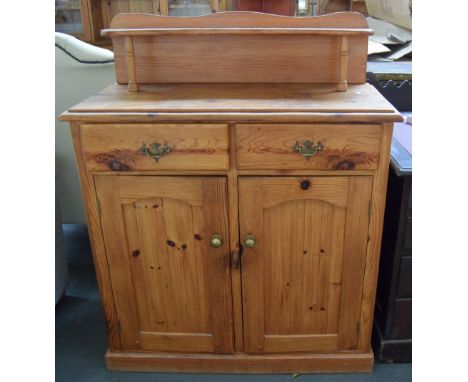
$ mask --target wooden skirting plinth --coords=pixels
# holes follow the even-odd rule
[[[108,369],[119,371],[143,371],[148,372],[155,371],[178,372],[227,373],[322,373],[345,372],[372,372],[374,358],[372,351],[368,353],[313,354],[263,355],[253,355],[241,354],[229,355],[207,354],[161,353],[113,352],[108,351],[106,355],[106,362]]]

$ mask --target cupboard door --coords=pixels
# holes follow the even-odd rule
[[[124,350],[176,351],[229,353],[233,351],[232,307],[230,285],[228,224],[226,201],[226,180],[221,177],[116,176],[96,176],[95,181],[101,212],[101,219],[112,286]],[[212,234],[221,236],[222,244],[216,248],[211,245]]]
[[[369,207],[372,185],[372,176],[354,176],[350,177],[244,177],[239,180],[240,216],[240,233],[244,248],[242,260],[242,281],[244,332],[244,346],[247,353],[321,352],[357,349],[358,335],[369,220]],[[249,248],[245,239],[253,234],[255,243],[253,248]]]

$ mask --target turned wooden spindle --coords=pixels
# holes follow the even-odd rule
[[[125,47],[126,57],[128,76],[128,91],[133,92],[138,92],[138,84],[136,80],[136,70],[134,52],[133,38],[130,36],[125,36]]]
[[[342,92],[347,91],[347,83],[348,61],[349,52],[348,43],[348,36],[341,36],[340,41],[340,45],[339,68],[339,81],[337,86],[337,90]]]

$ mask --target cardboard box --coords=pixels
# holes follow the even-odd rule
[[[412,30],[412,0],[365,0],[369,16],[370,16],[384,20],[394,24]]]

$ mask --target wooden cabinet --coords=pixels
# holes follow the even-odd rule
[[[86,41],[93,41],[93,36],[92,23],[91,23],[88,15],[89,7],[89,0],[55,0],[55,31],[63,33],[71,34],[80,39]]]
[[[275,14],[289,16],[294,16],[296,13],[296,0],[233,0],[233,10],[238,11],[251,11]]]
[[[345,87],[329,83],[300,83],[297,76],[289,84],[270,76],[268,83],[249,83],[247,75],[235,83],[202,83],[195,70],[192,83],[160,83],[154,69],[163,63],[154,61],[150,75],[140,75],[151,52],[152,37],[135,35],[136,57],[130,48],[116,64],[126,76],[124,82],[109,87],[60,116],[70,122],[86,208],[101,299],[108,328],[109,348],[106,358],[108,367],[117,370],[156,370],[214,372],[298,372],[364,371],[372,369],[373,357],[370,343],[392,125],[402,117],[373,87],[360,81],[361,72],[344,79],[337,73],[325,74]],[[192,37],[208,33],[192,23],[209,24],[209,34],[223,42],[227,51],[249,33],[252,20],[266,28],[254,28],[260,44],[276,38],[272,31],[292,39],[298,28],[323,42],[320,33],[343,33],[343,28],[331,29],[338,22],[351,25],[358,52],[366,42],[358,33],[366,33],[365,20],[353,14],[301,19],[259,15],[222,14],[180,21],[152,16],[121,16],[115,21],[121,34],[126,23],[145,21],[144,33],[168,34],[166,43],[184,44],[186,32]],[[229,53],[244,55],[246,49],[252,49],[250,56],[255,63],[256,45]],[[205,41],[192,45],[187,55],[197,55]],[[180,55],[177,69],[188,70],[185,55]],[[206,58],[209,70],[215,70],[215,56]],[[351,66],[355,67],[362,58],[350,55]],[[147,24],[163,22],[163,29],[149,28]],[[216,27],[217,22],[231,24],[229,30]],[[222,65],[213,78],[223,78]],[[171,76],[177,76],[174,66],[167,67]],[[345,68],[343,61],[327,68]],[[329,61],[340,51],[329,50]],[[266,70],[265,59],[255,70]],[[244,65],[235,74],[247,73]],[[189,72],[177,77],[190,79]],[[123,41],[119,34],[116,47]]]
[[[82,40],[99,45],[103,45],[111,47],[111,42],[101,36],[100,31],[109,27],[114,16],[120,13],[140,13],[167,16],[198,16],[227,10],[231,7],[226,5],[226,0],[55,0],[55,30],[59,32],[71,34]]]

